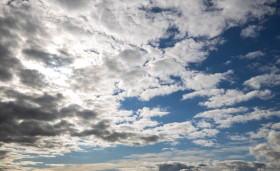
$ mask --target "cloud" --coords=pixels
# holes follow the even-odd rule
[[[252,59],[259,58],[265,56],[265,53],[261,51],[252,51],[254,52],[250,52],[243,56],[239,56],[239,58],[244,59]]]
[[[253,77],[248,80],[245,81],[244,84],[245,85],[249,86],[256,89],[260,89],[262,87],[272,87],[280,85],[280,83],[279,74],[273,73],[271,74],[265,74]]]
[[[213,160],[215,161],[201,162],[192,162],[182,161],[178,162],[174,161],[164,162],[158,162],[148,161],[149,156],[146,160],[142,157],[141,164],[135,160],[114,161],[110,163],[82,164],[84,165],[68,165],[65,167],[56,167],[51,169],[58,171],[65,169],[67,167],[68,170],[86,170],[94,168],[98,170],[112,169],[125,170],[136,170],[134,169],[142,170],[175,171],[184,170],[193,171],[212,170],[216,170],[218,171],[234,169],[237,170],[242,170],[255,171],[263,169],[274,170],[270,165],[262,162],[248,162],[235,160],[223,161],[219,161]]]
[[[189,171],[196,170],[205,170],[203,169],[210,170],[214,169],[217,170],[222,170],[226,169],[235,170],[257,171],[257,170],[264,169],[266,168],[266,164],[262,163],[247,162],[241,161],[230,161],[222,162],[216,161],[212,164],[213,163],[205,163],[198,165],[189,165],[181,163],[164,164],[160,165],[159,166],[159,170],[167,171],[172,170],[191,170]]]
[[[9,81],[12,79],[13,75],[13,70],[18,67],[19,63],[20,64],[19,60],[13,57],[13,55],[10,50],[9,46],[15,46],[11,43],[5,43],[1,41],[0,44],[0,50],[1,58],[0,56],[1,61],[0,68],[0,80],[3,81]],[[2,39],[7,38],[5,39],[13,38],[13,36],[8,33],[5,33],[6,31],[9,32],[8,30],[5,30],[9,28],[1,28],[2,24],[4,25],[5,23],[2,23],[1,25],[0,31],[5,32],[0,34],[4,36],[3,37]],[[5,22],[5,20],[3,21]]]
[[[264,169],[266,168],[266,164],[262,163],[247,162],[241,161],[228,161],[226,162],[222,162],[218,163],[220,162],[215,163],[216,167],[220,169],[224,169],[237,170],[255,171],[259,170]]]
[[[215,43],[214,42],[216,41],[201,42],[203,41],[195,41],[194,39],[190,38],[189,38],[175,44],[175,46],[173,47],[168,48],[165,50],[166,56],[169,56],[176,59],[184,64],[187,64],[193,62],[200,62],[206,59],[207,54],[208,56],[208,51],[203,51],[200,49],[211,49]]]
[[[1,51],[1,55],[2,53],[1,57],[2,59],[0,60],[4,62],[1,65],[0,76],[1,74],[1,81],[9,81],[12,77],[13,76],[11,72],[12,65],[13,67],[16,62],[17,64],[17,60],[16,59],[12,59],[6,56],[5,58],[5,52]]]
[[[213,119],[216,124],[218,124],[218,127],[223,128],[228,128],[234,123],[245,123],[252,120],[260,120],[264,118],[270,118],[274,116],[279,117],[279,111],[271,110],[261,110],[257,108],[255,108],[251,111],[250,112],[248,108],[240,107],[239,108],[235,108],[217,109],[211,110],[200,113],[194,116],[196,118]]]
[[[256,146],[250,149],[250,152],[254,155],[259,158],[262,157],[264,157],[269,160],[273,161],[278,160],[279,162],[280,156],[279,146],[280,144],[280,136],[279,132],[271,131],[268,135],[268,142],[266,143],[259,144]]]
[[[259,32],[264,29],[263,28],[262,26],[252,25],[250,25],[248,26],[242,30],[241,31],[240,35],[242,36],[240,37],[247,38],[255,38],[259,36]]]
[[[189,72],[189,74],[186,73],[183,78],[184,84],[186,85],[187,89],[196,90],[202,90],[206,89],[207,90],[212,89],[216,89],[220,82],[227,79],[233,72],[234,71],[230,70],[224,73],[207,74],[199,72]]]
[[[226,91],[223,89],[211,89],[209,90],[204,90],[196,91],[191,93],[185,94],[183,95],[182,100],[191,99],[198,96],[211,96],[209,97],[222,94]]]
[[[153,108],[151,111],[149,108],[145,107],[143,109],[139,109],[137,113],[142,117],[144,117],[145,119],[145,117],[149,118],[158,116],[161,117],[168,114],[170,113],[166,111],[162,110],[164,109],[157,108]]]
[[[92,125],[90,129],[83,130],[82,132],[75,132],[71,133],[73,137],[74,136],[84,137],[88,136],[93,135],[98,138],[100,138],[105,141],[112,142],[116,142],[126,140],[130,138],[131,137],[136,136],[132,133],[126,132],[118,132],[111,130],[110,129],[110,124],[108,121],[104,120],[96,124],[97,125]],[[149,141],[149,137],[144,137],[142,138],[146,141]],[[156,135],[154,139],[157,140]]]
[[[23,95],[13,91],[7,91],[6,94],[12,98],[16,98],[18,102],[1,102],[0,106],[1,110],[0,114],[1,120],[1,139],[0,141],[8,143],[14,142],[25,145],[36,145],[35,142],[42,136],[55,136],[60,134],[65,131],[66,125],[60,123],[56,124],[47,123],[55,120],[62,116],[57,112],[55,103],[61,100],[61,95],[53,96],[46,94],[42,96],[36,97],[29,96]],[[40,107],[31,106],[32,103],[34,103]],[[63,122],[67,123],[66,121]]]
[[[24,69],[26,70],[21,70],[19,75],[20,75],[21,82],[26,85],[28,86],[35,87],[42,87],[46,85],[45,80],[44,82],[45,76],[38,71],[36,70]]]
[[[210,128],[212,125],[210,123],[203,121],[199,121],[197,124],[198,127],[203,128]]]
[[[208,147],[210,147],[214,145],[215,143],[211,140],[203,140],[199,139],[194,141],[193,142],[193,143]]]
[[[213,1],[211,5],[201,1],[130,1],[67,1],[63,0],[55,1],[26,1],[16,0],[0,2],[0,61],[0,139],[1,147],[0,152],[4,161],[1,167],[14,170],[28,164],[32,165],[41,164],[34,162],[12,162],[20,159],[38,156],[45,157],[61,155],[66,152],[80,150],[80,146],[105,147],[120,145],[139,146],[161,142],[176,143],[180,139],[188,139],[194,143],[209,146],[214,142],[202,138],[215,136],[220,132],[207,123],[199,122],[197,129],[190,120],[166,123],[159,122],[154,118],[167,116],[170,112],[159,107],[153,108],[144,107],[133,111],[121,109],[121,104],[126,98],[133,97],[142,100],[148,101],[154,97],[168,95],[179,91],[190,90],[195,92],[183,96],[183,100],[199,96],[209,97],[209,100],[200,104],[209,107],[221,107],[234,105],[255,98],[266,98],[273,93],[268,90],[262,90],[247,92],[236,90],[225,90],[218,87],[223,81],[228,81],[233,74],[232,70],[214,73],[209,73],[193,69],[192,64],[201,64],[217,46],[224,43],[224,39],[219,37],[225,30],[274,13],[275,9],[270,5],[276,2],[271,0],[243,1]],[[244,122],[249,120],[278,115],[276,111],[260,111],[256,110],[247,115],[235,117],[230,115],[240,112],[245,112],[249,109],[239,108],[230,108],[229,111],[215,111],[219,114],[214,117],[204,113],[199,113],[196,117],[211,118],[222,127],[226,127],[235,122]],[[162,48],[157,45],[159,41],[169,36],[167,31],[176,27],[174,34],[174,45]],[[266,117],[259,113],[267,113]],[[255,58],[251,53],[250,58]]]
[[[164,164],[160,164],[159,167],[159,171],[172,171],[179,170],[177,171],[185,169],[187,170],[191,170],[190,171],[195,169],[195,166],[189,166],[179,163],[166,164],[168,163]]]
[[[248,138],[244,136],[236,135],[231,135],[233,136],[229,136],[229,140],[230,139],[234,141],[244,141],[248,140]]]
[[[85,0],[78,1],[72,0],[68,1],[70,0],[59,0],[56,2],[60,3],[58,4],[62,6],[61,7],[71,10],[77,10],[81,9],[81,8],[86,6],[87,5],[87,1]]]
[[[267,99],[272,97],[271,91],[267,89],[262,91],[257,91],[257,90],[246,93],[243,93],[242,91],[234,89],[230,89],[221,94],[211,96],[208,100],[204,102],[200,102],[200,105],[206,106],[209,108],[213,108],[225,106],[230,106],[253,99],[254,98]]]
[[[23,49],[23,54],[29,59],[30,59],[42,62],[49,67],[58,67],[64,65],[69,64],[71,63],[71,59],[64,58],[56,55],[57,54],[51,54],[43,51],[37,48],[38,49]]]

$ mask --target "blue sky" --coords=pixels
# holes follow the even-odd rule
[[[162,171],[197,170],[201,171],[238,170],[279,170],[280,152],[280,88],[280,22],[279,0],[229,0],[149,1],[137,0],[133,1],[119,0],[114,1],[90,0],[49,0],[34,1],[13,0],[0,2],[0,140],[0,170],[73,170]]]

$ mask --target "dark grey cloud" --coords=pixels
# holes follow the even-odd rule
[[[269,168],[265,163],[255,162],[235,161],[227,161],[223,162],[221,161],[217,161],[214,163],[201,163],[196,165],[181,163],[176,162],[174,163],[165,163],[158,165],[159,171],[181,171],[179,170],[194,171],[207,170],[207,168],[211,170],[227,170],[246,171],[256,171],[265,169]]]
[[[0,128],[0,142],[9,143],[17,143],[21,145],[28,146],[39,146],[43,147],[42,145],[35,143],[44,137],[53,137],[59,135],[66,134],[66,133],[75,131],[74,129],[74,125],[70,123],[65,120],[61,120],[59,123],[54,124],[47,122],[55,117],[51,114],[47,113],[43,113],[39,110],[32,111],[32,109],[27,109],[23,115],[29,114],[29,116],[20,117],[16,118],[15,113],[9,113],[10,115],[14,115],[14,117],[7,118],[7,116],[5,117],[1,111],[0,115],[1,119]],[[44,148],[47,148],[54,145],[49,144],[45,144]],[[12,111],[13,112],[21,111],[19,110],[15,111],[13,108]],[[1,105],[0,110],[3,109]],[[31,111],[31,114],[27,113]],[[52,142],[56,144],[58,142]],[[12,109],[8,108],[7,110]]]
[[[158,142],[160,138],[160,136],[154,135],[150,135],[152,136],[141,137],[140,139],[144,140],[146,144],[147,142],[147,144],[150,143]]]
[[[36,94],[27,95],[11,89],[3,87],[1,87],[0,92],[6,97],[13,99],[13,101],[7,102],[0,102],[0,143],[16,143],[25,146],[33,146],[43,148],[50,148],[60,146],[58,145],[64,146],[63,144],[59,144],[59,142],[51,141],[46,143],[45,139],[43,144],[39,141],[46,137],[54,137],[60,135],[66,135],[86,136],[93,135],[101,139],[111,142],[118,141],[122,139],[126,139],[131,134],[110,131],[111,127],[110,123],[105,120],[93,125],[91,129],[80,132],[76,129],[74,124],[68,122],[68,118],[77,116],[81,119],[79,124],[88,124],[87,120],[93,121],[97,119],[98,113],[92,110],[84,109],[78,105],[73,104],[59,109],[58,105],[64,98],[62,94],[56,94],[52,95],[45,93],[40,95]]]
[[[62,94],[53,95],[45,94],[35,97],[26,95],[13,90],[5,90],[4,93],[7,97],[16,99],[14,101],[6,102],[0,102],[0,142],[9,143],[14,142],[26,145],[34,145],[35,142],[40,139],[40,136],[55,136],[67,131],[65,128],[69,128],[71,126],[63,121],[56,124],[52,124],[49,122],[59,119],[63,119],[62,116],[57,108],[57,103],[63,99]],[[37,104],[37,106],[31,105],[33,104]]]
[[[49,111],[45,111],[42,109],[37,107],[25,106],[21,104],[17,104],[14,102],[10,102],[6,103],[2,102],[0,104],[0,142],[10,143],[13,142],[19,143],[23,145],[33,145],[39,138],[39,136],[53,136],[58,135],[63,132],[62,127],[50,124],[49,121],[53,121],[59,117],[58,112],[54,113]]]
[[[69,64],[73,61],[69,58],[67,58],[46,52],[43,50],[37,47],[34,47],[30,49],[24,49],[23,52],[26,56],[26,57],[30,59],[35,60],[42,62],[46,65],[50,67],[57,67]]]
[[[94,111],[90,110],[85,110],[77,112],[77,116],[87,120],[90,119],[95,119],[97,115],[98,114]]]
[[[188,166],[184,164],[180,163],[174,163],[170,164],[160,164],[159,167],[159,171],[179,171],[183,169],[190,171],[199,170],[194,166]]]
[[[262,163],[257,163],[241,161],[230,161],[228,162],[223,162],[219,164],[220,167],[225,168],[230,170],[247,171],[256,171],[261,169],[265,169],[266,168],[266,164]]]
[[[19,74],[20,78],[22,83],[28,86],[36,88],[37,87],[41,87],[46,86],[45,79],[44,81],[45,77],[45,76],[38,71],[37,70],[23,69],[25,70],[21,70]]]
[[[94,136],[99,139],[101,139],[108,142],[121,142],[127,144],[132,144],[136,146],[141,146],[139,145],[154,143],[159,141],[160,140],[160,136],[156,135],[146,135],[146,136],[135,134],[137,133],[129,132],[118,132],[114,130],[111,123],[107,120],[101,120],[96,124],[91,126],[91,129],[89,129],[79,132],[75,132],[77,131],[71,132],[72,136],[84,137],[93,135]],[[91,111],[86,110],[81,112],[77,112],[77,116],[81,117],[80,113],[87,113],[91,115],[93,111]]]
[[[1,150],[0,151],[0,161],[5,158],[8,152],[9,151]]]
[[[31,39],[35,39],[38,35],[45,35],[46,37],[47,33],[45,31],[44,26],[41,21],[38,17],[38,15],[34,15],[35,10],[34,9],[30,4],[28,1],[23,1],[21,2],[13,3],[7,8],[3,10],[4,19],[5,27],[9,28],[10,31],[14,34],[20,34],[26,36],[31,40]]]
[[[103,140],[110,142],[116,142],[118,141],[127,139],[127,138],[135,135],[132,133],[120,132],[116,132],[112,130],[110,130],[110,122],[107,120],[103,120],[98,123],[94,125],[92,125],[91,129],[85,130],[81,132],[77,133],[72,133],[73,136],[80,136],[80,137],[93,135],[97,137],[102,139]]]
[[[28,44],[27,42],[36,42],[38,35],[47,35],[45,32],[39,19],[35,17],[32,13],[28,13],[27,11],[34,11],[31,7],[28,2],[26,3],[14,3],[10,4],[8,8],[3,8],[0,18],[0,81],[8,81],[12,79],[15,72],[22,68],[21,62],[17,59],[14,53],[19,46],[20,42],[25,38],[26,38],[26,44]]]
[[[89,1],[85,0],[78,0],[80,1],[74,0],[59,0],[57,1],[59,5],[65,8],[70,10],[74,10],[79,9],[86,6],[87,4],[88,6]]]
[[[0,109],[1,109],[0,113],[1,123],[5,122],[9,120],[20,119],[28,119],[39,120],[50,121],[56,119],[57,117],[56,115],[42,110],[39,109],[41,108],[30,107],[17,104],[13,103],[15,102],[10,102],[6,103],[2,102],[0,104]]]
[[[13,57],[9,49],[9,46],[5,45],[3,45],[0,41],[0,81],[8,81],[12,79],[14,70],[16,67],[16,66],[20,64],[19,60]]]
[[[0,130],[1,128],[0,134],[1,136],[0,141],[7,143],[15,142],[20,144],[23,145],[28,145],[35,146],[35,142],[40,139],[41,136],[52,136],[59,135],[62,131],[59,129],[55,129],[55,127],[45,122],[39,121],[31,120],[20,122],[20,123],[14,120],[12,121],[7,121],[3,124],[0,125]]]
[[[60,110],[60,113],[62,117],[71,117],[76,115],[77,113],[77,111],[79,111],[81,107],[79,105],[71,104],[71,105],[64,107]]]
[[[45,93],[42,95],[37,95],[35,94],[31,96],[32,95],[27,95],[14,90],[8,89],[3,93],[8,97],[10,98],[14,98],[16,103],[15,104],[17,105],[26,107],[27,105],[29,108],[30,104],[30,103],[34,103],[40,106],[40,109],[44,109],[46,111],[53,111],[51,112],[57,111],[57,103],[63,99],[63,95],[59,93],[55,95],[50,95],[46,93]]]

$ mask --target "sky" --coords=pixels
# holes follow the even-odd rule
[[[239,171],[280,170],[280,5],[280,1],[274,0],[108,0],[0,0],[0,170],[43,171],[86,171],[90,170],[119,171]]]

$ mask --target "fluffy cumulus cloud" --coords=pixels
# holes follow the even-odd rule
[[[269,160],[275,161],[279,161],[280,157],[280,151],[279,147],[280,143],[280,136],[279,131],[270,131],[268,134],[267,139],[267,143],[259,144],[251,149],[251,153],[252,153],[258,157],[264,157]]]
[[[209,3],[203,0],[181,1],[152,1],[146,0],[126,1],[46,0],[37,1],[33,0],[5,0],[0,2],[0,161],[0,170],[16,170],[28,166],[45,164],[31,160],[36,157],[55,157],[71,151],[81,151],[83,147],[111,147],[119,145],[134,146],[143,146],[160,142],[174,144],[186,138],[190,143],[207,147],[217,146],[215,138],[222,128],[230,127],[234,123],[243,123],[264,118],[279,117],[279,112],[275,109],[266,109],[239,107],[232,106],[255,99],[267,100],[275,96],[267,87],[279,86],[279,73],[265,74],[253,77],[244,82],[245,86],[256,90],[241,89],[221,89],[221,83],[229,84],[234,71],[229,69],[218,72],[210,72],[191,67],[202,64],[212,52],[225,42],[222,33],[233,27],[244,26],[248,21],[261,20],[266,16],[274,14],[275,9],[272,5],[276,0],[235,0],[214,0]],[[159,105],[154,107],[146,106],[129,110],[122,107],[122,102],[129,98],[135,98],[144,103],[157,97],[183,91],[189,91],[181,98],[186,101],[196,97],[206,98],[198,105],[213,109],[196,114],[194,119],[170,122],[160,121],[161,118],[172,115],[168,108],[164,108]],[[202,168],[218,166],[222,168],[253,169],[264,167],[258,163],[235,162],[213,164],[173,163],[162,163],[158,161],[152,164],[142,165],[159,170],[198,170]],[[252,153],[264,156],[268,159],[278,160],[277,151],[273,155],[270,151],[279,144],[279,132],[270,132],[267,139],[268,142],[251,149]],[[257,37],[260,26],[250,25],[241,31],[241,37]],[[260,50],[243,55],[244,58],[253,59],[265,56]],[[112,163],[111,168],[131,168],[129,164]],[[269,143],[275,143],[271,147]],[[108,169],[100,165],[98,167]],[[48,165],[52,167],[59,165]]]
[[[279,147],[279,133],[280,127],[279,123],[273,123],[269,122],[271,123],[264,124],[260,129],[255,132],[249,132],[248,135],[254,140],[262,138],[266,138],[264,139],[266,140],[261,143],[254,146],[250,147],[250,153],[256,157],[259,161],[268,161],[266,166],[268,166],[275,169],[276,170],[280,168],[279,161],[280,160],[279,155],[280,154]]]

